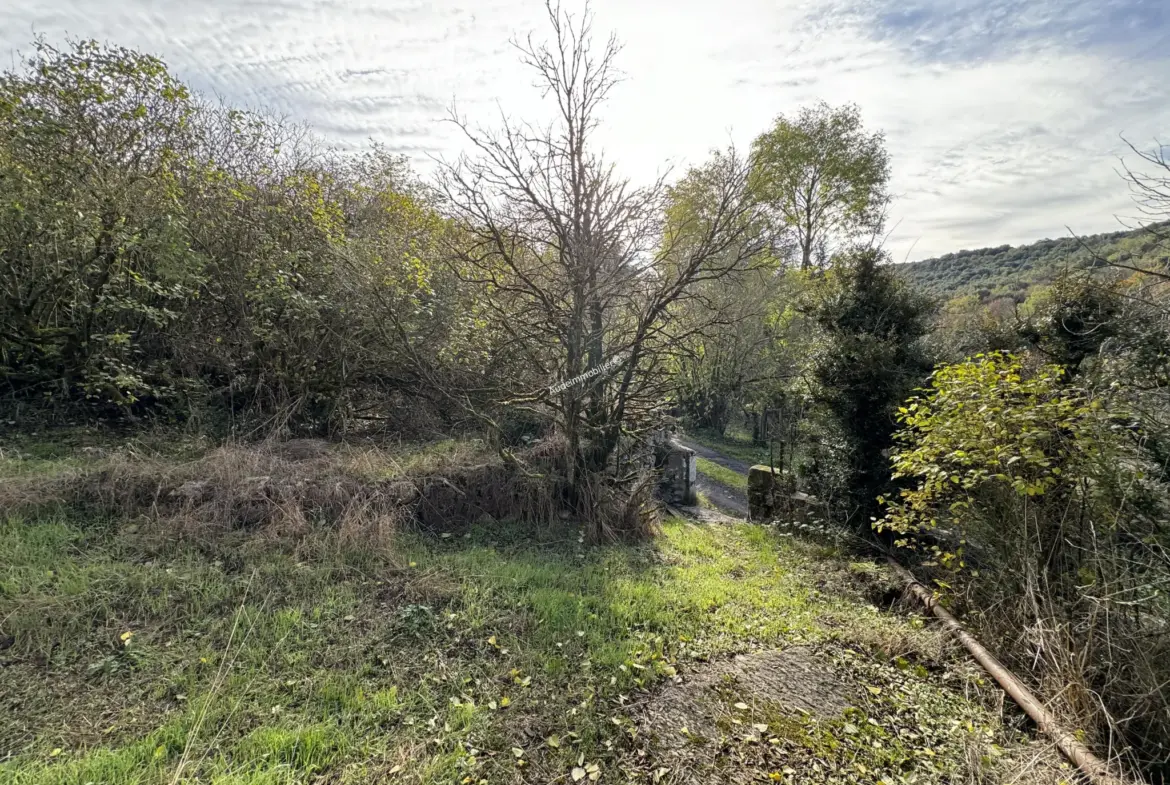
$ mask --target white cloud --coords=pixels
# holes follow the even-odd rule
[[[1125,186],[1114,172],[1123,134],[1141,144],[1170,130],[1170,23],[1162,0],[1013,0],[794,0],[779,3],[762,0],[594,0],[599,34],[614,29],[626,45],[619,64],[628,77],[614,95],[603,134],[610,156],[635,178],[647,178],[670,162],[685,166],[732,139],[743,148],[776,116],[814,100],[857,101],[870,127],[885,129],[893,160],[896,203],[891,248],[897,259],[1064,234],[1065,224],[1082,233],[1116,228],[1114,213],[1131,211]],[[486,0],[462,5],[454,0],[286,0],[274,3],[212,1],[159,4],[150,0],[43,0],[0,11],[0,51],[28,48],[32,35],[93,37],[159,54],[192,86],[247,105],[264,104],[308,123],[337,144],[356,148],[372,137],[410,155],[424,171],[431,155],[452,154],[461,147],[454,128],[441,122],[453,100],[471,118],[490,125],[500,104],[511,114],[532,113],[536,97],[507,42],[512,33],[544,32],[540,0]]]

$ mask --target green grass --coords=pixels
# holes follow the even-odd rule
[[[15,642],[0,654],[0,782],[14,785],[203,782],[230,784],[397,781],[423,783],[566,782],[574,767],[596,765],[601,782],[650,781],[654,759],[644,757],[636,707],[660,684],[712,657],[801,643],[846,648],[863,663],[889,662],[878,644],[911,650],[928,639],[908,620],[880,612],[849,587],[850,573],[834,550],[805,546],[755,525],[707,526],[668,520],[654,543],[585,547],[576,529],[560,526],[532,529],[506,523],[477,527],[466,537],[429,538],[404,532],[378,549],[346,547],[332,530],[319,526],[299,541],[242,532],[217,541],[178,540],[154,523],[55,518],[9,518],[0,525],[0,631]],[[931,695],[941,727],[975,709],[923,675],[915,688]],[[869,737],[831,758],[878,765]],[[827,759],[826,726],[809,730],[802,750]],[[942,757],[958,752],[932,740]]]
[[[730,457],[751,465],[768,463],[769,457],[767,446],[752,445],[749,433],[734,426],[729,426],[724,434],[720,435],[710,431],[701,430],[686,434],[695,441]]]
[[[696,457],[696,468],[698,472],[723,485],[747,492],[747,480],[746,476],[701,457]]]

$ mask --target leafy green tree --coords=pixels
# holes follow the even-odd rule
[[[931,304],[925,297],[903,284],[881,251],[866,249],[843,255],[813,288],[809,309],[824,336],[812,360],[813,397],[825,407],[841,435],[848,486],[849,519],[868,532],[870,519],[878,512],[877,496],[888,488],[890,476],[887,454],[893,444],[896,408],[924,378],[930,369],[919,340],[927,333]]]
[[[748,270],[697,286],[694,297],[681,305],[676,314],[677,348],[672,358],[675,397],[680,411],[692,425],[722,433],[738,410],[759,386],[775,378],[781,369],[774,355],[777,333],[772,311],[781,280],[771,266],[762,269]]]
[[[888,189],[890,170],[883,134],[865,132],[858,107],[851,105],[834,108],[823,102],[801,109],[794,119],[779,115],[772,129],[759,136],[752,145],[752,191],[770,213],[776,226],[795,235],[802,270],[810,268],[819,258],[824,261],[840,243],[863,236],[878,237],[882,228],[889,198]]]
[[[0,291],[0,358],[10,390],[41,396],[84,397],[95,402],[127,406],[144,397],[159,396],[166,385],[163,363],[154,346],[202,280],[202,271],[184,236],[181,210],[176,209],[181,168],[190,148],[190,120],[195,109],[185,87],[172,78],[157,58],[84,40],[65,53],[39,42],[23,73],[5,73],[0,79]]]

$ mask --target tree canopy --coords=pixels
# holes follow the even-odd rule
[[[876,239],[881,232],[889,199],[888,188],[890,166],[882,132],[866,132],[857,105],[834,107],[824,102],[800,109],[794,118],[780,114],[772,128],[756,138],[752,148],[752,191],[767,209],[778,230],[782,228],[794,236],[802,269],[825,264],[832,254],[848,242],[866,236]]]

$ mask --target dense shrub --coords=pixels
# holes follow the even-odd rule
[[[6,407],[115,415],[167,412],[182,419],[200,413],[303,431],[330,432],[367,413],[371,391],[417,390],[416,380],[403,371],[403,353],[447,354],[456,370],[470,357],[478,374],[483,362],[450,339],[466,330],[469,317],[436,261],[437,249],[451,231],[400,159],[376,149],[358,157],[335,155],[303,129],[259,114],[210,105],[193,96],[155,57],[81,41],[65,52],[41,43],[23,69],[0,76],[0,318],[0,368]]]
[[[812,359],[813,398],[824,407],[843,443],[837,455],[844,462],[847,481],[843,512],[861,532],[868,531],[870,518],[877,513],[876,498],[888,486],[890,475],[886,454],[893,443],[895,409],[930,371],[919,341],[926,332],[930,303],[896,277],[880,252],[867,249],[840,258],[822,281],[812,288],[810,310],[823,335]]]
[[[1170,526],[1166,524],[1167,496],[1162,467],[1148,460],[1133,429],[1118,425],[1133,416],[1123,398],[1067,384],[1068,373],[1059,365],[1027,366],[1019,355],[992,353],[936,370],[929,390],[900,409],[899,448],[892,457],[896,475],[913,483],[889,499],[889,510],[878,527],[896,532],[910,545],[940,529],[947,532],[946,545],[930,545],[934,563],[954,574],[983,613],[972,618],[1013,664],[1036,675],[1043,691],[1074,724],[1094,730],[1103,746],[1125,740],[1143,764],[1165,757],[1164,739],[1170,737],[1170,685],[1167,588],[1170,583]]]

